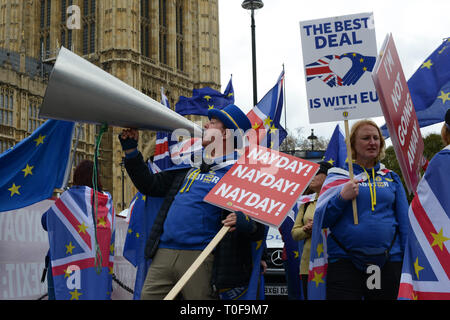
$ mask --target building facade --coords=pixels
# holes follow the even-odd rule
[[[173,109],[180,95],[191,96],[193,89],[208,86],[220,91],[220,62],[219,37],[218,0],[0,0],[0,154],[32,133],[45,119],[39,118],[39,109],[42,102],[50,73],[60,47],[64,46],[157,101],[161,99],[160,93],[162,86]],[[110,127],[101,140],[99,160],[102,183],[106,191],[112,193],[116,210],[120,211],[128,206],[136,190],[121,167],[123,153],[116,137],[122,129]],[[74,167],[83,159],[93,159],[95,138],[100,126],[84,123],[80,128],[80,136],[74,159]],[[146,159],[154,152],[154,131],[141,131],[139,145]],[[191,116],[191,120],[198,122],[205,121],[199,116]]]

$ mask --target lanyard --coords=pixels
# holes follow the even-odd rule
[[[367,176],[368,177],[369,187],[371,198],[372,211],[375,211],[374,208],[376,204],[376,188],[375,177],[375,173],[374,168],[372,168],[373,184],[373,191],[372,188],[372,184],[370,181],[370,176],[364,167],[363,168],[363,169]]]

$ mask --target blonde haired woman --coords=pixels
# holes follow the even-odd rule
[[[323,219],[322,228],[329,228],[331,232],[327,239],[328,253],[327,288],[327,299],[349,299],[353,300],[390,299],[396,299],[399,287],[403,255],[407,236],[408,224],[407,212],[409,207],[403,186],[397,174],[387,169],[379,162],[384,158],[385,142],[378,125],[370,120],[362,120],[355,123],[351,130],[350,139],[355,179],[342,184],[340,191],[327,202]],[[368,267],[373,264],[378,265],[381,278],[377,287],[367,286],[367,279],[372,273],[367,273]],[[355,225],[353,221],[352,199],[356,199],[359,223]],[[340,175],[348,179],[348,172],[342,169],[329,169],[329,176],[333,174]]]

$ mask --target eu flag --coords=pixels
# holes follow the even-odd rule
[[[43,124],[29,136],[10,149],[0,155],[0,212],[21,208],[51,197],[54,189],[61,187],[68,162],[71,145],[73,128],[74,123],[60,120],[48,120]]]
[[[425,127],[437,123],[442,122],[445,116],[446,111],[450,108],[450,38],[447,38],[438,48],[431,53],[411,77],[408,81],[408,85],[411,96],[420,127]],[[381,129],[384,137],[389,137],[389,132],[384,124]]]
[[[135,197],[130,206],[129,221],[129,225],[123,251],[123,256],[132,264],[137,268],[134,289],[133,299],[139,300],[141,292],[147,273],[149,267],[151,263],[152,259],[146,260],[144,254],[146,242],[152,227],[153,223],[162,203],[165,198],[149,197],[138,192]]]
[[[192,97],[189,98],[184,96],[180,96],[178,101],[175,106],[175,111],[182,115],[201,115],[206,116],[209,109],[215,108],[220,110],[230,104],[234,104],[234,92],[232,84],[232,80],[231,78],[223,94],[209,87],[206,87],[198,89],[194,89]]]
[[[292,238],[291,231],[293,227],[298,210],[297,203],[292,210],[288,214],[286,218],[280,226],[279,231],[282,237],[282,238],[286,252],[287,263],[285,264],[288,284],[288,295],[289,299],[303,300],[303,294],[301,285],[300,274],[299,276],[300,264],[301,252],[299,252],[299,247],[297,242]]]
[[[325,152],[323,160],[329,162],[332,166],[337,167],[344,168],[347,157],[347,150],[344,136],[338,124],[336,127],[328,144],[328,146]]]

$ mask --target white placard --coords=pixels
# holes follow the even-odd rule
[[[313,20],[300,22],[300,26],[307,95],[307,104],[310,123],[326,122],[383,116],[371,75],[371,72],[376,62],[377,52],[373,13],[362,13],[350,15]]]

